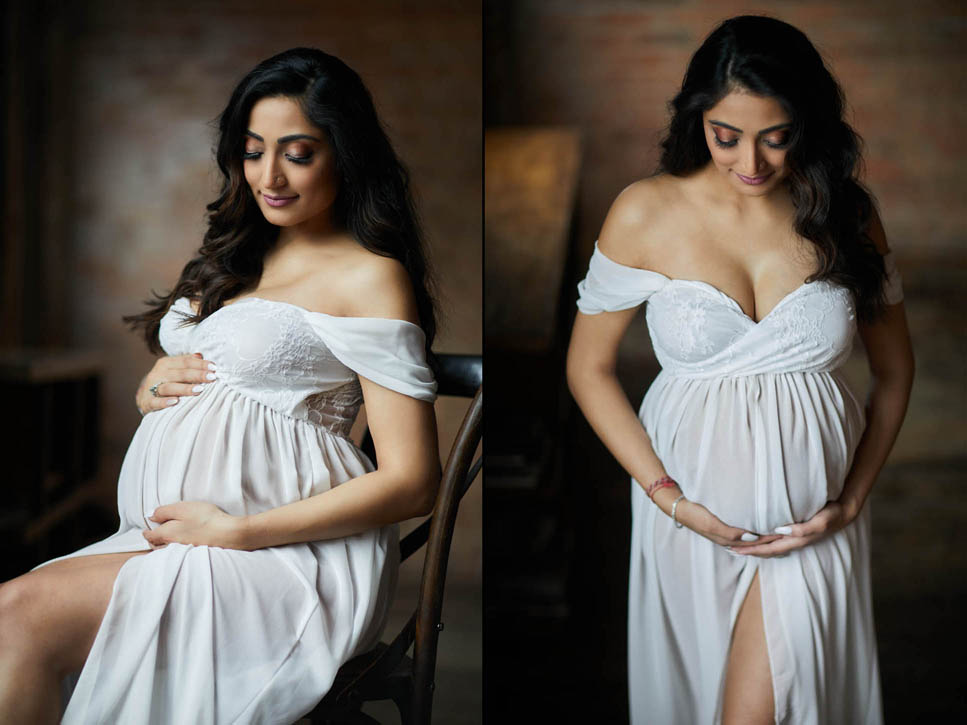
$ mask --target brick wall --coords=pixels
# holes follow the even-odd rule
[[[847,2],[797,1],[744,3],[703,0],[632,2],[625,0],[520,0],[488,3],[487,123],[569,124],[578,126],[586,136],[579,237],[586,260],[611,201],[625,185],[652,172],[658,162],[657,145],[667,121],[666,104],[678,90],[688,61],[706,35],[724,18],[744,13],[773,15],[802,29],[816,45],[845,89],[853,125],[866,140],[867,182],[880,201],[886,230],[902,261],[911,262],[914,256],[940,257],[963,249],[967,207],[963,206],[966,107],[961,98],[964,81],[967,5],[960,2]]]
[[[114,488],[121,458],[140,419],[132,401],[137,383],[154,362],[141,341],[123,326],[120,316],[138,310],[149,289],[168,290],[204,234],[204,206],[215,197],[218,181],[211,150],[214,138],[210,122],[219,114],[238,80],[257,62],[286,48],[309,44],[335,54],[359,72],[372,93],[398,153],[410,168],[439,279],[445,319],[435,348],[444,352],[481,351],[481,27],[479,3],[469,2],[244,2],[221,3],[179,0],[122,4],[97,0],[75,7],[71,164],[75,181],[71,196],[72,271],[71,344],[105,350],[110,363],[104,388],[106,457],[101,469],[105,488]],[[479,574],[480,489],[478,484],[464,505],[454,546],[453,575],[475,578]],[[449,445],[464,407],[452,400],[439,405],[441,439]]]

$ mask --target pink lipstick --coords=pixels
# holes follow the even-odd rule
[[[746,184],[751,185],[758,185],[763,183],[771,177],[774,172],[769,173],[761,176],[753,177],[749,177],[736,173],[737,177]]]
[[[270,206],[277,207],[285,206],[295,201],[299,196],[283,197],[273,197],[263,193],[262,195],[265,200]]]

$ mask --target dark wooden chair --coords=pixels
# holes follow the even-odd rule
[[[426,725],[430,723],[438,638],[444,626],[441,619],[444,587],[452,535],[460,501],[481,468],[482,458],[472,459],[482,437],[482,356],[442,354],[438,356],[440,367],[437,377],[439,395],[467,397],[472,399],[444,467],[437,499],[432,515],[400,541],[401,562],[427,544],[418,601],[415,610],[403,628],[390,643],[381,643],[373,650],[348,661],[339,671],[330,692],[305,718],[315,725],[377,723],[375,719],[360,711],[364,702],[391,699],[398,708],[403,725]],[[372,455],[372,442],[367,432],[362,448]],[[412,657],[407,654],[412,645]]]

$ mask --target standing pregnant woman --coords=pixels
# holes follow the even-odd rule
[[[64,723],[289,723],[306,712],[326,693],[340,664],[377,643],[396,583],[398,521],[429,512],[439,483],[439,464],[433,407],[436,385],[427,361],[435,324],[422,245],[404,171],[388,142],[361,79],[341,61],[316,49],[297,48],[263,61],[239,83],[221,117],[216,159],[224,177],[221,193],[209,207],[209,228],[197,256],[186,264],[172,293],[155,298],[145,313],[127,319],[142,330],[152,351],[168,353],[144,384],[155,392],[123,462],[118,489],[120,530],[101,541],[0,586],[0,722],[53,723],[61,716],[58,685],[71,692]],[[379,462],[376,469],[347,436],[363,401]]]
[[[860,141],[844,120],[840,89],[804,33],[773,18],[742,16],[724,22],[703,42],[688,67],[663,147],[659,175],[632,184],[613,202],[582,284],[568,358],[568,384],[591,426],[633,479],[628,638],[630,712],[632,723],[850,725],[882,722],[877,655],[871,603],[869,494],[905,416],[914,367],[897,271],[871,197],[856,180]],[[646,321],[661,369],[636,416],[614,373],[619,344],[640,305],[647,300]],[[858,330],[872,370],[872,385],[864,412],[841,373]]]

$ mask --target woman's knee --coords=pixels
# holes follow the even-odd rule
[[[39,657],[43,656],[49,638],[44,634],[44,623],[49,621],[49,593],[42,578],[27,574],[0,584],[0,648],[4,656],[29,657]]]

